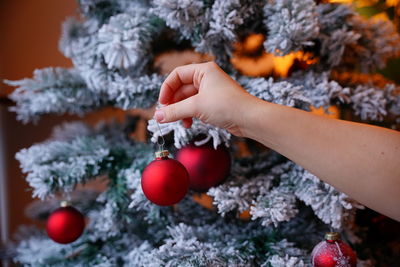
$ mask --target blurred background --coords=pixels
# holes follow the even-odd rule
[[[62,22],[69,16],[77,15],[77,3],[73,0],[25,0],[21,1],[0,0],[0,9],[0,79],[17,80],[26,77],[31,77],[34,69],[55,66],[67,67],[73,64],[66,58],[58,51],[58,42],[61,32]],[[13,89],[0,82],[0,226],[2,243],[10,238],[21,224],[41,224],[28,218],[23,210],[32,202],[31,193],[14,156],[16,152],[37,142],[45,140],[49,135],[53,126],[64,121],[82,119],[72,116],[45,116],[36,124],[23,124],[16,120],[16,115],[7,109],[14,104],[6,97]],[[295,67],[301,67],[305,64],[312,64],[312,60],[307,59],[306,55],[292,54],[282,58],[277,58],[262,51],[263,36],[254,35],[248,37],[237,44],[237,55],[232,61],[240,71],[248,75],[267,75],[277,77],[284,77]],[[390,19],[399,27],[399,0],[370,0],[358,1],[338,0],[330,2],[353,2],[356,6],[357,10],[367,17],[372,17],[376,19]],[[178,65],[209,60],[209,56],[197,54],[192,51],[184,49],[178,52],[171,52],[161,53],[155,62],[162,72],[166,73]],[[384,75],[386,79],[400,83],[400,59],[392,59],[385,69],[379,71],[379,75]],[[122,118],[125,114],[121,111],[109,109],[86,115],[83,119],[89,123],[94,123],[100,119],[109,118]],[[390,225],[389,229],[400,229],[399,224],[374,213],[375,223],[385,223],[377,228],[376,232],[386,231],[386,225]],[[145,119],[152,115],[152,110],[147,111],[134,111]],[[332,117],[338,116],[338,111],[333,110]],[[139,134],[138,139],[146,138]]]
[[[61,23],[65,18],[76,14],[77,5],[76,1],[31,0],[23,1],[1,0],[0,5],[0,36],[2,36],[0,44],[0,79],[16,80],[26,77],[31,77],[34,69],[52,66],[62,66],[67,67],[72,65],[69,59],[65,58],[58,50],[58,41],[61,31]],[[53,126],[63,120],[69,120],[73,118],[47,116],[39,121],[37,125],[28,124],[24,125],[16,120],[15,114],[6,110],[13,104],[6,98],[11,88],[0,82],[0,175],[1,187],[0,192],[1,204],[1,231],[3,242],[19,225],[33,223],[24,214],[24,208],[32,201],[31,194],[28,190],[28,186],[19,169],[19,165],[14,156],[17,151],[34,143],[45,139]]]

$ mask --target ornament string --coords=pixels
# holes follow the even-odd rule
[[[159,147],[159,150],[162,151],[164,150],[165,140],[162,134],[161,128],[158,122],[156,122],[160,133],[161,141],[160,143],[159,138],[157,139],[157,143]]]
[[[342,257],[343,255],[343,254],[337,241],[334,241],[335,245],[336,245],[339,252],[339,256]],[[334,232],[333,228],[331,227],[330,226],[330,231],[333,232]]]
[[[343,255],[343,254],[339,245],[338,242],[335,241],[335,245],[336,245],[339,252],[340,257],[344,256]]]
[[[68,190],[68,192],[66,192],[66,200],[69,202],[71,202],[71,194]]]
[[[159,151],[163,151],[164,150],[165,140],[163,136],[161,128],[159,123],[155,120],[159,131],[160,132],[161,142],[160,141],[158,137],[157,139],[157,143],[159,147]],[[157,103],[156,109],[158,109],[162,107],[163,105],[158,102]]]
[[[343,254],[337,241],[334,241],[335,244],[339,252],[339,256],[341,256],[342,258]],[[331,227],[330,226],[330,231],[333,232],[334,232],[333,228]]]
[[[62,196],[62,200],[60,202],[60,206],[63,207],[70,205],[72,201],[71,194],[69,191],[65,191],[67,192],[63,192]]]

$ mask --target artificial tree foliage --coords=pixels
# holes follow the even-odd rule
[[[359,246],[369,246],[356,236],[363,230],[353,225],[354,212],[362,206],[306,170],[274,151],[264,151],[244,157],[233,156],[238,149],[237,142],[246,142],[221,129],[196,120],[188,130],[179,122],[160,124],[161,132],[153,119],[148,122],[149,138],[145,143],[133,140],[129,134],[137,121],[129,119],[124,123],[102,123],[94,127],[77,122],[62,125],[56,128],[50,139],[22,150],[16,154],[34,196],[47,201],[30,207],[41,211],[32,214],[43,214],[44,207],[55,208],[48,201],[57,194],[71,195],[77,185],[97,179],[107,180],[107,189],[99,194],[81,193],[74,203],[79,209],[79,203],[93,203],[83,209],[89,220],[83,236],[72,244],[62,245],[53,242],[40,230],[26,230],[15,246],[15,262],[28,266],[310,266],[309,254],[313,246],[321,240],[325,231],[334,229],[342,233],[347,242]],[[145,109],[155,105],[164,76],[154,65],[154,60],[163,43],[179,47],[188,45],[197,52],[207,54],[250,93],[266,101],[309,111],[313,108],[328,108],[333,105],[345,108],[366,123],[378,123],[390,116],[400,121],[400,90],[395,84],[385,83],[380,86],[373,82],[373,73],[400,52],[400,38],[390,21],[368,20],[355,13],[351,6],[310,0],[178,0],[79,0],[80,18],[69,18],[63,25],[59,48],[73,63],[73,68],[48,68],[35,70],[32,78],[6,82],[18,88],[9,96],[16,104],[10,109],[17,113],[18,119],[26,123],[36,121],[46,114],[73,114],[80,115],[107,107],[129,110],[135,108]],[[147,164],[153,160],[157,139],[165,135],[167,148],[173,151],[193,141],[198,145],[209,143],[228,146],[232,153],[232,168],[226,181],[206,192],[213,198],[214,210],[207,209],[191,200],[192,191],[181,203],[173,207],[159,207],[146,200],[140,185],[141,173]],[[280,56],[300,51],[315,57],[315,63],[304,69],[297,69],[288,77],[246,77],[232,65],[231,59],[235,52],[235,44],[249,34],[263,34],[265,52]],[[358,83],[351,79],[336,81],[333,77],[343,77],[344,73],[352,78],[364,74],[368,82]],[[242,221],[236,214],[249,211],[251,221]],[[375,259],[364,257],[359,260],[361,266],[372,264]]]

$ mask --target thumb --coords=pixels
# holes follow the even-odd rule
[[[172,122],[186,118],[190,118],[195,116],[195,96],[192,96],[176,103],[165,106],[160,109],[157,109],[154,115],[155,120],[161,123]]]

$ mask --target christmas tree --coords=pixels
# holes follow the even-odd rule
[[[47,217],[54,209],[60,199],[67,200],[84,215],[87,221],[83,234],[73,242],[55,242],[42,230],[26,229],[21,240],[15,245],[15,261],[25,266],[310,266],[312,249],[330,229],[341,232],[343,239],[354,246],[362,242],[362,230],[354,225],[355,212],[362,206],[303,168],[274,151],[262,148],[250,140],[236,137],[225,130],[195,120],[189,130],[179,122],[158,125],[152,118],[148,122],[149,139],[145,143],[134,139],[131,133],[137,128],[138,118],[128,116],[124,122],[105,122],[93,127],[78,122],[63,124],[55,129],[51,139],[21,151],[16,155],[34,196],[45,202],[32,206],[32,217]],[[74,68],[50,68],[35,70],[33,78],[6,82],[17,87],[10,97],[17,104],[12,108],[22,122],[33,122],[46,114],[83,114],[108,107],[124,110],[147,109],[156,106],[160,87],[165,77],[153,62],[160,51],[173,48],[190,48],[211,58],[250,93],[266,101],[310,111],[320,107],[327,112],[336,105],[344,118],[394,128],[400,117],[400,89],[374,72],[384,66],[389,58],[400,55],[400,38],[391,21],[363,19],[350,6],[311,0],[280,0],[260,1],[238,0],[163,0],[143,1],[111,0],[79,0],[81,18],[70,18],[64,24],[59,46],[62,53],[73,61]],[[149,201],[143,193],[141,180],[144,169],[152,160],[162,137],[169,152],[181,152],[189,146],[230,151],[224,163],[229,169],[223,180],[201,189],[211,198],[215,209],[198,204],[199,192],[191,189],[184,199],[174,206],[158,206]],[[282,75],[275,73],[254,77],[235,65],[235,58],[240,52],[240,46],[250,35],[262,38],[261,51],[254,52],[279,57],[290,56],[293,60],[289,73]],[[76,187],[92,180],[107,181],[107,187],[103,192],[76,191]],[[358,261],[361,267],[375,263],[365,253]]]

